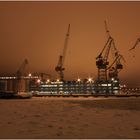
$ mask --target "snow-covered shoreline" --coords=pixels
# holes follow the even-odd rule
[[[13,139],[17,138],[20,139],[29,138],[36,139],[40,138],[49,139],[70,139],[68,138],[76,139],[83,138],[81,139],[96,138],[105,138],[109,139],[109,138],[113,139],[117,138],[140,138],[140,97],[119,98],[109,97],[110,98],[100,97],[96,98],[90,97],[86,98],[82,97],[74,98],[76,97],[71,97],[67,98],[63,97],[32,97],[31,99],[21,100],[23,99],[17,100],[19,99],[6,100],[4,99],[0,100],[0,113],[1,111],[0,120],[0,138],[7,138]]]

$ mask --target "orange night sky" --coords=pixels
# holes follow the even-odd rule
[[[95,58],[100,52],[104,45],[107,40],[107,36],[105,31],[104,20],[106,20],[111,34],[115,41],[116,46],[125,59],[124,68],[120,73],[120,78],[122,82],[131,85],[140,85],[140,62],[139,64],[140,56],[139,52],[140,50],[140,43],[134,51],[128,51],[134,44],[137,38],[140,37],[140,2],[112,2],[114,1],[106,2],[85,2],[73,2],[75,1],[67,2],[46,2],[0,2],[0,69],[1,67],[0,74],[7,73],[11,74],[15,73],[25,58],[29,59],[29,67],[31,72],[44,72],[50,74],[55,78],[57,74],[54,69],[58,62],[58,58],[63,48],[64,44],[65,36],[69,22],[71,25],[70,35],[66,57],[64,66],[66,67],[65,74],[65,79],[70,80],[77,78],[77,77],[86,78],[89,76],[95,77],[97,74],[97,69],[95,63]]]

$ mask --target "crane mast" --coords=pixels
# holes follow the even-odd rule
[[[107,67],[109,64],[108,58],[110,51],[110,50],[112,46],[112,42],[114,41],[112,37],[110,35],[109,31],[107,27],[106,20],[105,22],[105,27],[107,35],[107,39],[108,37],[107,41],[104,46],[101,52],[96,58],[96,65],[98,69],[98,80],[99,82],[106,81],[107,79]]]
[[[122,59],[125,63],[125,61],[123,56],[117,52],[116,52],[114,57],[114,61],[112,63],[108,68],[109,73],[108,71],[108,73],[109,79],[113,79],[111,78],[118,80],[118,74],[123,68],[123,66],[121,62]]]
[[[121,62],[123,59],[124,63],[125,61],[124,57],[120,54],[115,45],[114,39],[112,42],[112,48],[111,48],[113,56],[113,61],[109,66],[107,69],[108,70],[108,74],[109,80],[113,78],[114,79],[118,80],[119,78],[118,79],[118,74],[123,68],[123,66]]]
[[[68,46],[68,42],[70,31],[70,25],[69,23],[68,28],[65,39],[63,51],[61,55],[59,56],[59,60],[57,66],[56,65],[55,70],[59,75],[60,82],[61,81],[65,80],[64,79],[64,72],[65,68],[62,66],[64,66],[64,62],[66,54],[67,46]]]
[[[107,35],[107,41],[104,46],[101,52],[96,58],[96,65],[98,69],[98,82],[103,82],[111,79],[112,78],[118,79],[118,74],[121,69],[123,69],[123,65],[121,63],[122,58],[124,60],[123,56],[120,54],[119,53],[115,45],[114,39],[111,36],[107,27],[107,24],[105,20],[105,27]],[[109,56],[111,50],[113,53],[113,59],[114,59],[112,63],[109,65],[110,61],[109,63]]]

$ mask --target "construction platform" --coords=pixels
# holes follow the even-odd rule
[[[33,82],[30,83],[29,88],[30,92],[35,93],[47,95],[57,95],[61,94],[65,95],[78,94],[88,95],[89,94],[93,95],[94,93],[95,95],[102,94],[110,95],[113,94],[118,94],[120,91],[120,86],[119,81],[115,80],[106,81],[101,83],[100,82],[83,80],[84,81],[57,81],[41,82],[37,83]]]

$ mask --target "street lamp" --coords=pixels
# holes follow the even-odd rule
[[[39,79],[37,79],[37,83],[40,84],[41,80]]]
[[[50,81],[50,79],[47,79],[46,83],[49,83]]]
[[[76,80],[79,82],[82,80],[79,78]]]
[[[59,84],[60,80],[59,79],[56,80]]]
[[[81,89],[80,85],[81,79],[79,78],[77,79],[78,85],[78,90],[79,94],[81,90],[80,87]]]
[[[90,82],[92,82],[92,78],[88,78],[88,82],[92,83]]]
[[[59,84],[60,80],[58,79],[56,80],[57,86],[57,95],[59,92]]]
[[[30,73],[28,75],[31,79],[32,74]]]
[[[110,79],[113,81],[116,79],[112,78]]]
[[[27,83],[29,83],[27,85],[28,89],[27,89],[29,93],[30,91],[31,84],[31,80],[32,74],[30,73],[28,74],[29,80]]]
[[[91,77],[89,77],[88,80],[90,88],[90,92],[92,93],[92,83],[93,81]]]

